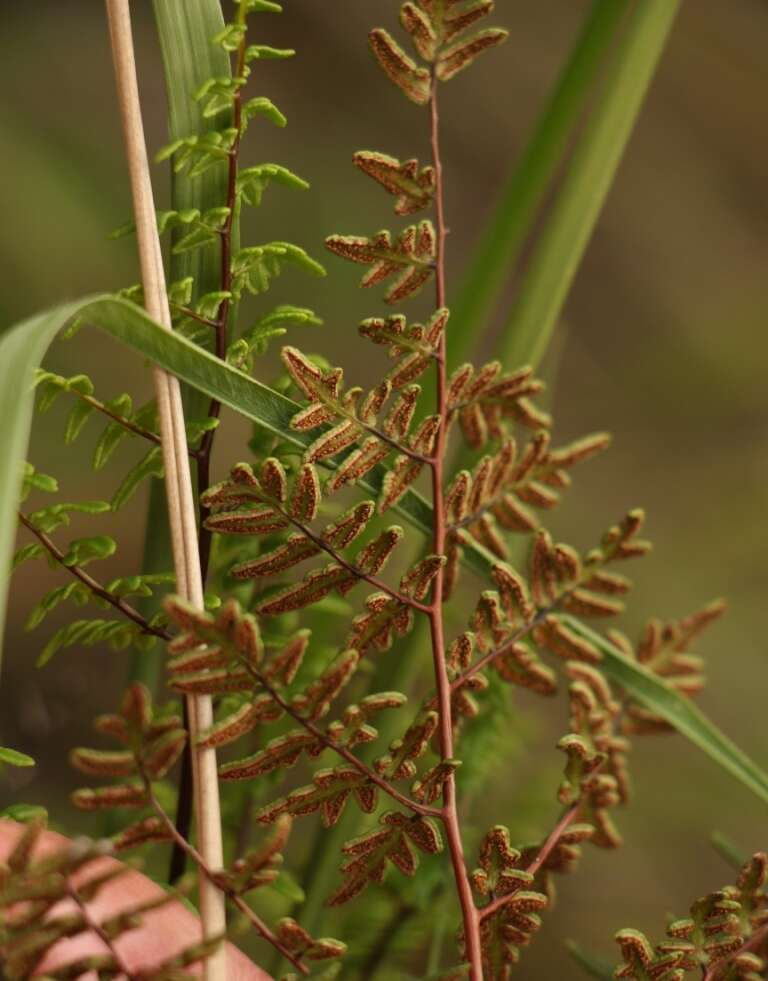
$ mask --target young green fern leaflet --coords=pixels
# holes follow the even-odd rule
[[[277,306],[238,337],[237,315],[242,294],[263,294],[286,264],[293,264],[314,275],[324,275],[324,269],[299,247],[287,242],[272,242],[262,246],[239,247],[239,223],[242,206],[258,206],[270,182],[305,191],[309,184],[283,166],[268,163],[240,169],[244,137],[251,121],[261,117],[282,128],[287,119],[267,97],[243,98],[253,63],[261,59],[290,58],[295,52],[250,42],[251,13],[280,13],[280,4],[237,0],[234,18],[210,40],[212,45],[234,60],[233,75],[208,77],[192,95],[207,129],[202,133],[181,135],[158,153],[158,160],[172,159],[175,173],[186,172],[191,184],[209,179],[217,168],[226,167],[223,202],[203,213],[195,207],[158,215],[160,230],[174,233],[172,255],[183,257],[190,253],[219,252],[219,281],[215,289],[204,291],[190,274],[170,285],[175,327],[211,349],[217,357],[248,371],[256,354],[263,354],[270,340],[283,334],[288,326],[321,323],[310,310],[288,305]],[[214,397],[209,402],[206,428],[195,453],[200,500],[199,521],[199,553],[204,582],[210,566],[211,532],[207,527],[204,494],[211,482],[211,460],[222,403]],[[183,836],[189,835],[191,782],[189,759],[186,755],[179,799],[178,825]],[[171,880],[177,879],[184,869],[185,855],[176,847],[172,861]],[[200,257],[189,268],[210,267],[209,257]]]

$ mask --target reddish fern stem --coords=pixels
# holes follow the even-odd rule
[[[361,423],[359,419],[354,419],[361,427],[382,442],[392,447],[396,452],[400,453],[417,462],[427,465],[431,465],[433,461],[433,457],[418,452],[396,440],[374,426],[365,423]]]
[[[160,446],[162,440],[158,434],[109,409],[107,405],[94,397],[70,388],[67,392],[74,396],[128,431]],[[190,455],[194,457],[197,451],[190,450]]]
[[[559,842],[565,832],[577,817],[581,807],[581,802],[579,801],[567,810],[563,815],[556,826],[544,842],[536,856],[525,870],[533,876],[538,872]],[[480,920],[484,919],[492,915],[500,908],[515,897],[516,893],[512,892],[499,897],[480,910]]]
[[[137,976],[130,972],[115,943],[115,939],[108,930],[103,927],[99,919],[95,918],[90,909],[73,884],[68,881],[67,888],[67,894],[80,910],[86,929],[97,936],[106,949],[113,960],[114,966],[129,981]]]
[[[320,398],[319,402],[331,410],[337,417],[345,419],[355,424],[363,430],[389,446],[395,451],[425,465],[431,465],[434,461],[434,456],[423,454],[400,442],[375,426],[363,421],[353,412],[344,410],[338,401],[324,400]]]
[[[267,503],[286,518],[305,537],[331,557],[340,566],[360,580],[368,583],[397,601],[427,615],[431,614],[431,607],[418,601],[391,587],[377,576],[366,573],[345,558],[319,535],[314,532],[304,523],[295,518],[273,500],[265,499]]]
[[[398,803],[419,815],[440,817],[441,812],[427,805],[423,805],[400,793],[395,787],[347,749],[337,743],[311,721],[305,718],[290,705],[280,694],[247,660],[243,659],[241,663],[253,678],[286,713],[328,748],[334,751],[380,789]]]
[[[702,981],[716,981],[723,977],[722,972],[737,956],[745,953],[757,951],[764,943],[768,942],[768,926],[764,926],[757,931],[740,947],[735,951],[718,961],[707,969],[703,976]]]
[[[475,675],[496,659],[508,651],[519,641],[525,637],[540,623],[557,608],[563,597],[557,602],[548,607],[541,609],[532,619],[522,626],[509,637],[498,647],[488,652],[476,662],[459,675],[454,678],[450,685],[451,694],[461,688]]]
[[[446,834],[462,916],[464,939],[471,981],[482,981],[483,976],[479,918],[466,869],[457,807],[455,778],[452,772],[443,785],[443,803],[441,815]],[[443,571],[441,567],[434,582],[433,599],[429,613],[433,660],[438,700],[440,753],[443,760],[453,759],[453,730],[451,704],[451,687],[446,660],[443,614]],[[437,412],[441,420],[431,465],[434,524],[433,548],[436,555],[445,555],[446,527],[443,490],[444,486],[444,469],[448,416],[446,354],[446,336],[442,333],[437,354]],[[445,245],[447,230],[445,219],[442,161],[439,141],[438,79],[433,69],[429,104],[432,160],[435,172],[436,261],[435,272],[437,309],[444,307],[446,302],[445,267]]]
[[[214,330],[218,328],[219,321],[210,319],[203,316],[186,306],[170,303],[171,308],[182,315]]]
[[[175,843],[197,866],[202,873],[207,878],[226,894],[229,899],[264,939],[268,942],[303,975],[307,975],[311,972],[297,957],[290,952],[269,927],[242,898],[239,894],[232,890],[216,871],[209,867],[202,856],[179,831],[156,797],[149,778],[145,773],[141,773],[149,803]]]
[[[487,653],[451,682],[451,693],[462,687],[472,677],[497,658],[512,648],[514,644],[525,637],[549,615],[559,610],[565,600],[589,578],[595,571],[596,566],[590,566],[584,569],[576,581],[561,593],[551,605],[538,609],[533,618],[524,624],[500,645]]]

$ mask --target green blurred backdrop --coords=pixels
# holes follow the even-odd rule
[[[610,452],[578,473],[574,489],[550,522],[556,535],[583,548],[628,507],[645,505],[656,550],[635,573],[637,588],[625,626],[634,636],[647,615],[680,616],[720,593],[729,598],[730,614],[703,642],[711,680],[701,704],[757,761],[768,765],[768,736],[762,727],[768,675],[763,626],[767,587],[765,484],[768,477],[765,312],[768,301],[768,143],[766,139],[768,6],[761,0],[687,0],[566,309],[554,406],[559,438],[608,427],[616,437]],[[0,314],[6,324],[63,299],[136,281],[133,241],[108,242],[107,235],[130,213],[102,6],[94,0],[17,4],[5,0],[0,9]],[[297,62],[258,64],[255,89],[272,97],[290,119],[287,131],[254,125],[244,160],[282,162],[312,181],[310,193],[270,192],[247,232],[248,240],[291,239],[325,261],[330,275],[323,281],[287,274],[269,298],[312,306],[326,321],[322,336],[297,336],[302,347],[322,349],[361,378],[370,378],[366,346],[356,340],[356,321],[381,310],[380,296],[357,291],[358,270],[323,254],[322,237],[333,231],[367,234],[390,222],[390,202],[351,167],[352,151],[373,148],[401,157],[426,153],[423,117],[380,77],[366,50],[365,35],[374,22],[395,23],[395,0],[287,0],[284,16],[261,20],[264,43],[298,48]],[[631,760],[636,792],[632,809],[618,817],[627,842],[619,855],[589,850],[577,874],[561,883],[561,901],[520,968],[521,978],[576,977],[559,944],[570,935],[610,954],[613,931],[630,924],[660,935],[665,912],[683,913],[692,897],[726,882],[728,870],[707,844],[712,828],[722,829],[746,850],[768,846],[765,808],[677,736],[640,740]],[[512,31],[507,45],[448,88],[443,111],[450,236],[449,283],[456,278],[590,5],[584,0],[504,0],[495,19]],[[31,667],[45,636],[23,633],[24,620],[42,589],[60,581],[59,574],[29,563],[14,581],[0,700],[0,741],[35,755],[38,768],[2,774],[0,803],[21,799],[48,804],[65,828],[75,824],[65,796],[76,780],[68,770],[66,749],[87,738],[89,717],[110,708],[125,672],[126,656],[98,650],[70,651],[39,673]],[[521,711],[537,714],[529,745],[498,773],[471,822],[504,821],[522,838],[550,827],[561,759],[552,746],[563,725],[563,706],[520,698]],[[55,346],[48,363],[64,373],[92,372],[105,399],[125,389],[149,395],[148,374],[139,360],[90,331]],[[69,498],[108,495],[115,481],[89,472],[89,443],[64,448],[55,418],[35,429],[30,459],[59,478]],[[155,147],[165,142],[163,84],[149,1],[134,3],[148,137]],[[139,570],[144,498],[102,525],[122,543],[115,569]],[[243,427],[234,419],[217,446],[218,473],[241,451]],[[158,202],[167,198],[167,173],[157,170]],[[536,803],[522,806],[532,782]]]

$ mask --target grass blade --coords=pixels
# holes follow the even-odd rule
[[[538,364],[562,310],[569,289],[609,190],[680,4],[680,0],[644,0],[633,7],[605,75],[599,96],[582,133],[568,170],[536,247],[504,333],[507,340],[500,353],[503,361],[511,366],[527,363]]]
[[[598,648],[603,655],[602,667],[611,680],[644,706],[663,718],[681,734],[701,750],[723,769],[731,774],[763,801],[768,803],[768,775],[715,726],[693,702],[681,696],[663,680],[639,664],[628,659],[604,637],[587,627],[581,621],[565,615],[568,626]]]
[[[562,164],[579,123],[584,115],[591,95],[621,21],[630,6],[630,0],[595,0],[571,53],[539,118],[531,137],[501,192],[499,200],[477,245],[457,297],[452,304],[451,339],[449,351],[452,364],[457,365],[467,358],[478,335],[471,327],[484,323],[499,293],[520,255],[551,182]]]
[[[307,438],[289,428],[289,419],[298,408],[297,404],[222,362],[180,336],[151,321],[135,304],[109,296],[96,297],[62,306],[36,316],[0,333],[0,413],[6,422],[0,462],[0,600],[0,629],[4,617],[9,565],[13,546],[21,464],[27,450],[33,403],[32,375],[57,332],[74,316],[80,316],[201,391],[297,446],[303,446]],[[575,620],[569,623],[603,651],[605,674],[645,706],[663,717],[691,742],[763,801],[768,802],[768,775],[708,720],[698,708],[640,665],[628,660],[607,640]],[[431,508],[425,500],[413,492],[402,499],[397,512],[415,528],[425,533],[431,526]],[[474,544],[465,548],[466,562],[484,574],[496,559],[480,545]],[[377,477],[367,489],[375,493]]]
[[[599,981],[611,981],[614,977],[613,967],[610,963],[587,952],[579,945],[572,941],[567,941],[566,946],[573,959],[585,973],[586,975]]]
[[[224,24],[220,0],[154,0],[155,17],[164,65],[169,119],[169,140],[202,134],[229,124],[223,116],[207,119],[203,117],[200,104],[190,96],[210,77],[229,77],[231,73],[229,57],[222,47],[211,43],[211,38],[222,30]],[[191,207],[202,211],[222,205],[226,201],[227,183],[227,162],[223,161],[191,179],[186,172],[174,173],[172,179],[172,209],[180,211]],[[197,296],[220,288],[220,249],[218,245],[184,252],[170,257],[169,282],[192,276],[195,280]]]

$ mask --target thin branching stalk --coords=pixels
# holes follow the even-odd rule
[[[107,930],[103,927],[98,918],[93,916],[87,904],[79,893],[75,885],[69,882],[67,886],[67,895],[78,908],[89,931],[98,937],[114,961],[114,967],[125,977],[126,981],[133,981],[135,976],[128,968],[126,963],[120,954],[113,938]]]
[[[472,981],[483,981],[482,956],[479,921],[465,864],[456,798],[455,776],[451,772],[443,786],[443,804],[441,814],[446,834],[462,916],[464,937]],[[439,741],[441,758],[448,761],[454,757],[450,680],[447,668],[443,613],[443,572],[441,568],[434,582],[432,603],[429,615],[434,669],[436,682],[439,719]],[[444,555],[446,548],[443,463],[445,456],[448,419],[446,349],[445,331],[442,333],[437,360],[437,412],[441,420],[431,465],[434,527],[433,546],[435,554]],[[445,247],[447,232],[444,204],[443,173],[440,143],[437,75],[433,72],[429,106],[432,160],[435,171],[435,211],[437,236],[436,253],[436,308],[441,309],[446,303],[445,263]]]
[[[165,327],[172,328],[141,114],[128,0],[106,0],[118,93],[133,200],[143,287],[147,312]],[[157,398],[176,581],[179,593],[197,606],[203,606],[203,591],[198,552],[197,534],[183,410],[178,380],[156,367],[153,372]],[[215,750],[194,748],[193,753],[194,788],[199,850],[209,868],[218,869],[224,864]],[[227,927],[224,896],[208,877],[200,878],[200,909],[205,939],[221,936]],[[198,734],[211,725],[213,716],[210,697],[192,697],[188,702],[191,744],[195,746]],[[207,981],[225,981],[225,954],[221,949],[206,960],[205,973]]]
[[[329,737],[311,721],[303,717],[259,672],[255,671],[246,660],[242,660],[242,665],[260,686],[265,690],[281,709],[315,737],[325,746],[338,754],[371,782],[398,803],[418,815],[440,817],[442,812],[429,806],[421,804],[401,793],[388,781],[380,776],[364,762],[348,750]]]
[[[153,635],[166,642],[170,640],[170,634],[161,628],[153,625],[137,610],[120,597],[115,595],[77,564],[73,565],[65,562],[65,555],[59,548],[49,535],[37,528],[27,515],[19,511],[18,516],[20,522],[38,539],[50,556],[73,576],[79,580],[97,597],[110,604],[128,619],[135,623],[146,634]]]
[[[526,871],[533,877],[540,870],[564,834],[577,817],[583,804],[579,801],[565,811],[558,823],[542,845],[532,862],[527,866]],[[514,899],[515,892],[500,896],[482,908],[480,912],[480,920],[485,919],[493,914],[508,902]]]
[[[279,506],[271,500],[270,505],[290,522],[305,537],[316,545],[342,567],[353,574],[358,579],[366,582],[401,603],[427,615],[431,614],[431,607],[413,598],[394,588],[377,576],[366,573],[343,556],[339,551],[328,544],[321,535],[316,534],[307,524],[295,518],[286,508]]]
[[[80,391],[75,388],[71,388],[67,391],[72,395],[129,432],[157,445],[161,445],[161,437],[156,433],[148,429],[110,409],[106,404],[92,396]],[[191,456],[195,457],[196,451],[190,448],[189,452]]]
[[[216,875],[216,870],[208,865],[203,856],[189,841],[179,834],[174,823],[164,809],[155,794],[149,779],[144,775],[144,781],[147,797],[152,808],[174,841],[195,864],[204,878],[219,892],[226,895],[238,910],[265,940],[269,943],[303,975],[309,975],[309,969],[285,947],[269,927],[245,901],[241,896],[226,887]],[[225,956],[225,949],[222,944],[220,949],[223,957]]]
[[[725,976],[723,973],[737,956],[754,951],[759,950],[764,943],[768,940],[768,926],[764,926],[753,934],[742,946],[707,969],[702,969],[702,981],[718,981]]]
[[[450,683],[450,690],[451,694],[463,688],[471,678],[475,676],[497,659],[513,648],[516,643],[528,636],[533,629],[558,607],[557,603],[543,609],[531,620],[516,631],[499,646],[489,651],[463,672],[455,677]]]

